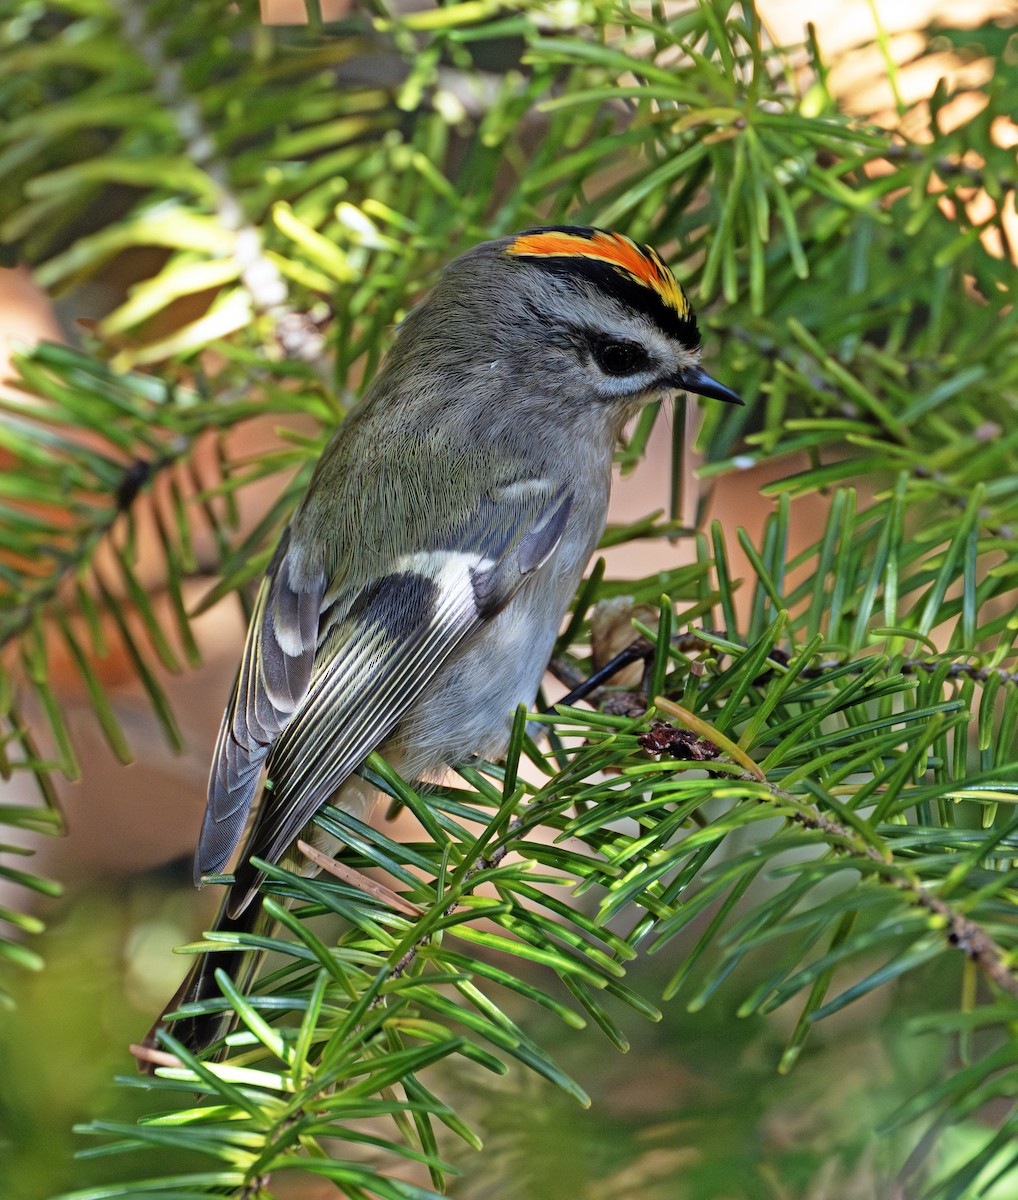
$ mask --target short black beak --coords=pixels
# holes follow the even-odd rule
[[[689,392],[722,401],[743,406],[745,402],[734,392],[708,375],[699,367],[691,367],[677,374],[670,382],[675,386],[680,387]]]

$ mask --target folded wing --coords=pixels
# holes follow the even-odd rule
[[[325,577],[296,581],[291,565],[289,536],[285,534],[258,596],[238,677],[219,735],[196,866],[198,876],[221,871],[238,843],[264,766],[268,774],[262,799],[238,868],[229,906],[231,917],[243,911],[256,892],[262,875],[247,861],[251,855],[276,862],[307,823],[367,755],[388,736],[455,650],[506,605],[529,575],[552,555],[565,530],[571,506],[569,494],[536,479],[505,486],[448,530],[447,546],[397,556],[388,569],[351,594],[348,586],[332,597]]]

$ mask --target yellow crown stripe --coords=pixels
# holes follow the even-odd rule
[[[665,304],[684,318],[690,315],[690,306],[681,288],[670,271],[654,250],[643,248],[623,234],[595,231],[589,236],[558,231],[551,231],[525,235],[518,238],[508,247],[508,252],[516,255],[540,257],[582,257],[606,262],[636,282],[653,290]]]

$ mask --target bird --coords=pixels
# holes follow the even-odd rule
[[[583,226],[539,226],[477,245],[445,266],[437,283],[400,322],[376,378],[328,442],[260,583],[235,680],[216,742],[195,862],[195,882],[223,873],[244,840],[214,929],[243,934],[266,927],[259,888],[263,875],[250,858],[279,863],[326,802],[364,814],[370,790],[355,772],[374,749],[406,778],[419,778],[478,758],[496,760],[505,752],[516,707],[533,704],[564,614],[606,526],[614,451],[627,423],[649,402],[680,389],[734,405],[743,400],[703,370],[697,319],[680,284],[657,251],[618,232]],[[223,998],[213,972],[220,966],[244,989],[252,977],[258,953],[241,948],[202,953],[136,1053],[141,1069],[152,1070],[164,1028],[193,1055],[217,1055],[236,1015],[223,1000],[219,1011],[169,1020],[181,1005]]]

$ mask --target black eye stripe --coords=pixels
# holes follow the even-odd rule
[[[615,377],[623,377],[639,373],[647,369],[651,361],[647,352],[640,343],[626,339],[610,338],[597,334],[589,334],[586,342],[597,365],[604,374]]]

